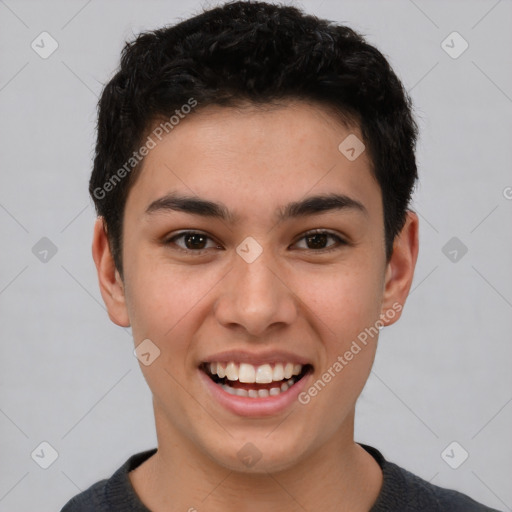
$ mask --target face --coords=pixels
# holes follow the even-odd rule
[[[97,224],[95,258],[111,320],[121,325],[131,325],[136,347],[145,339],[143,373],[153,394],[159,444],[166,437],[191,455],[204,456],[224,467],[253,472],[283,470],[318,453],[331,443],[352,442],[354,405],[369,375],[376,348],[378,326],[396,322],[410,285],[415,259],[414,232],[404,252],[386,264],[381,190],[371,173],[367,152],[350,161],[337,147],[351,133],[362,139],[357,127],[349,129],[318,106],[299,103],[264,111],[209,107],[187,118],[151,150],[126,202],[123,237],[123,278],[109,276],[108,249]],[[248,463],[247,456],[261,458],[257,464]]]

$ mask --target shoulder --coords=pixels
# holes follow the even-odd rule
[[[125,510],[135,512],[146,512],[147,508],[141,503],[132,486],[129,478],[128,473],[140,465],[158,450],[155,448],[131,456],[110,478],[101,480],[92,485],[84,491],[75,496],[64,505],[61,512],[121,512]]]
[[[443,488],[432,484],[396,465],[388,462],[390,468],[390,472],[394,477],[395,485],[395,493],[401,492],[404,498],[405,510],[424,510],[444,512],[486,512],[497,511],[482,504],[477,502],[468,496],[460,492],[450,489]]]
[[[425,511],[434,512],[500,512],[477,502],[463,493],[434,485],[395,464],[385,460],[381,453],[373,447],[362,445],[377,461],[381,467],[383,474],[383,482],[380,494],[370,512],[382,512],[392,510],[399,512]]]
[[[109,510],[105,495],[105,490],[108,480],[104,479],[94,484],[84,491],[74,497],[66,503],[60,512],[86,512],[90,511],[101,512]]]

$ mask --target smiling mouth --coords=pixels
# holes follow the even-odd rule
[[[229,394],[243,397],[256,398],[265,398],[278,395],[285,392],[309,373],[313,371],[312,365],[308,364],[304,365],[288,363],[267,364],[256,366],[244,363],[239,364],[232,362],[227,363],[207,362],[200,364],[200,369],[216,384]]]

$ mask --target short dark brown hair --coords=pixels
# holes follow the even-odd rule
[[[321,103],[344,120],[351,119],[357,122],[372,163],[372,173],[381,187],[387,260],[391,256],[395,237],[402,229],[417,176],[415,147],[418,130],[412,115],[411,100],[383,54],[351,28],[306,14],[295,7],[248,1],[235,1],[209,10],[175,25],[140,34],[135,40],[126,44],[122,52],[120,68],[104,88],[98,106],[97,143],[89,190],[98,214],[103,217],[116,266],[122,275],[122,231],[125,202],[140,168],[140,155],[134,156],[157,119],[170,119],[193,101],[195,106],[193,115],[207,105],[237,106],[245,104],[264,105],[290,99]]]

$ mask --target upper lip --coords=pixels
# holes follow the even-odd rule
[[[231,350],[214,354],[205,358],[201,363],[220,362],[228,362],[232,361],[238,363],[247,363],[255,366],[273,363],[289,363],[300,364],[304,366],[311,363],[306,358],[290,352],[281,350],[267,351],[258,353],[241,350]]]

